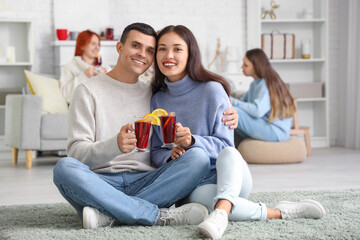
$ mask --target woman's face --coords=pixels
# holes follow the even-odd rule
[[[188,47],[186,43],[179,35],[174,32],[170,32],[165,34],[159,39],[158,43],[158,47],[156,56],[156,60],[160,70],[168,79],[168,80],[172,82],[180,80],[187,74],[186,70],[187,62],[189,54],[188,51]]]
[[[250,76],[254,78],[255,80],[259,78],[256,75],[255,71],[254,66],[246,56],[245,56],[243,60],[243,62],[242,69],[245,76]]]
[[[85,56],[89,58],[94,58],[98,53],[100,49],[100,42],[97,36],[95,35],[93,35],[88,45],[84,46],[82,50],[83,50],[82,55],[83,56]]]

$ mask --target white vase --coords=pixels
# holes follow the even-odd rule
[[[303,39],[301,43],[301,53],[302,51],[301,57],[305,59],[309,59],[311,56],[311,40],[309,39]]]

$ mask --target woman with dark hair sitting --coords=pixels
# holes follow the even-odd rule
[[[166,26],[158,35],[157,49],[155,65],[155,78],[153,82],[153,95],[151,105],[152,109],[160,108],[176,113],[176,146],[169,148],[162,147],[161,128],[156,129],[152,137],[152,148],[151,155],[154,162],[158,167],[170,161],[175,161],[190,148],[195,147],[203,148],[209,156],[211,167],[209,175],[199,183],[198,187],[185,199],[180,202],[197,202],[206,205],[211,214],[197,227],[203,234],[214,239],[220,239],[228,225],[228,219],[237,221],[242,220],[262,220],[274,218],[320,218],[325,214],[325,210],[321,204],[313,200],[305,200],[298,203],[286,202],[280,202],[276,209],[266,208],[265,204],[252,202],[247,200],[252,187],[252,178],[247,164],[239,153],[233,146],[233,132],[221,122],[224,110],[230,108],[230,88],[227,82],[221,77],[206,70],[202,65],[199,48],[196,39],[190,30],[184,26]]]

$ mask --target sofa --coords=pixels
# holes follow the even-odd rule
[[[15,94],[6,96],[5,117],[5,145],[12,147],[12,159],[15,164],[17,163],[18,150],[26,150],[26,167],[31,169],[32,161],[33,151],[57,151],[59,155],[64,155],[66,151],[67,137],[67,114],[42,114],[42,98],[35,95],[25,95]]]
[[[60,91],[59,80],[42,75],[35,74],[29,71],[25,70],[25,78],[29,89],[28,94],[10,94],[6,96],[5,103],[5,144],[12,148],[12,158],[15,165],[17,162],[19,150],[26,150],[26,167],[31,169],[32,163],[33,151],[55,151],[60,155],[66,155],[67,135],[67,120],[68,106]]]

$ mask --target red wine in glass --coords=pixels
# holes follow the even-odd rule
[[[174,112],[170,113],[170,115],[166,116],[160,116],[161,126],[163,138],[164,143],[162,147],[170,147],[175,146],[175,142],[174,144],[175,138],[175,131],[176,117]]]
[[[151,127],[151,122],[145,122],[140,120],[135,122],[135,133],[137,141],[136,146],[136,150],[140,152],[145,152],[149,151],[147,149],[148,143]]]
[[[102,63],[102,59],[100,55],[95,55],[94,60],[94,66],[96,67],[100,67]]]

